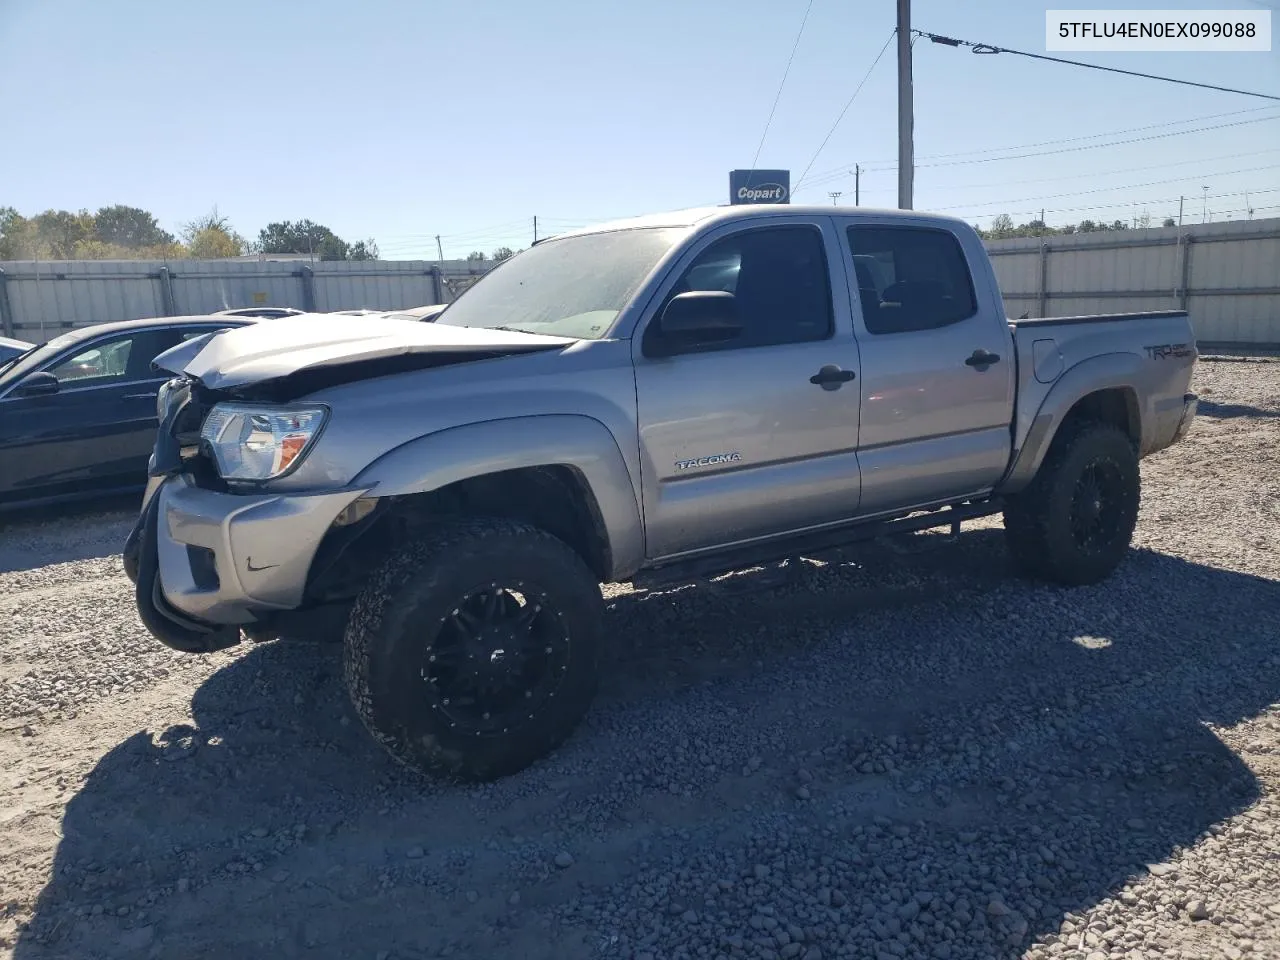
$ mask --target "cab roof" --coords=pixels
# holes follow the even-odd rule
[[[614,220],[556,234],[545,240],[620,230],[644,228],[688,228],[712,223],[766,219],[790,216],[828,216],[835,212],[843,217],[865,217],[879,220],[899,218],[918,221],[922,218],[937,222],[968,224],[962,219],[923,211],[879,208],[818,205],[776,204],[742,204],[689,208]]]

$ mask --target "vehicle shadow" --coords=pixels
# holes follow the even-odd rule
[[[1201,398],[1198,404],[1198,413],[1205,416],[1217,418],[1236,418],[1240,417],[1257,418],[1280,417],[1280,409],[1267,409],[1245,404],[1225,403],[1219,403]]]
[[[722,850],[750,870],[748,830],[811,829],[822,853],[864,865],[843,874],[827,931],[909,928],[912,891],[967,890],[969,903],[935,901],[933,919],[899,956],[933,956],[945,937],[952,955],[1019,956],[1028,944],[1253,804],[1261,788],[1249,768],[1207,727],[1236,725],[1280,700],[1280,583],[1136,549],[1113,579],[1097,587],[1063,590],[1010,579],[998,530],[977,530],[954,538],[909,538],[910,559],[876,546],[851,563],[801,567],[787,584],[751,593],[752,572],[715,587],[613,597],[608,614],[614,661],[593,716],[556,757],[495,785],[467,787],[422,780],[387,760],[345,709],[336,650],[279,643],[254,648],[204,682],[193,697],[194,725],[136,735],[110,749],[66,808],[61,845],[32,920],[15,945],[18,960],[64,957],[317,956],[631,957],[643,947],[660,957],[676,922],[675,897],[645,900],[644,886],[666,851]],[[743,880],[715,908],[755,935]],[[649,945],[621,938],[615,925],[629,911],[657,931]],[[871,870],[890,846],[921,871],[915,879]],[[812,800],[796,801],[794,771],[801,762],[810,770]],[[715,770],[684,780],[672,758]],[[551,866],[557,850],[574,850],[572,869]]]
[[[140,495],[128,494],[71,504],[30,508],[0,513],[0,574],[24,571],[52,564],[104,558],[119,555],[136,519],[140,500]]]

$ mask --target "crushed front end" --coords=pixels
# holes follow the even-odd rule
[[[124,549],[125,570],[135,584],[136,606],[146,628],[167,646],[186,652],[209,652],[231,646],[280,613],[303,607],[309,574],[319,546],[335,526],[354,526],[374,511],[370,500],[353,507],[367,489],[347,488],[301,493],[270,492],[266,484],[228,484],[201,432],[215,405],[227,398],[206,389],[196,380],[181,376],[164,385],[158,397],[159,428],[141,513]]]

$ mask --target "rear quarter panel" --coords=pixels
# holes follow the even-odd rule
[[[1148,456],[1172,443],[1198,354],[1188,314],[1179,312],[1021,321],[1012,325],[1018,365],[1018,397],[1015,415],[1013,464],[1001,490],[1014,493],[1034,476],[1055,433],[1074,405],[1085,396],[1104,389],[1128,390],[1137,429],[1140,456]]]

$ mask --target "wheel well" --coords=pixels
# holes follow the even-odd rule
[[[1069,411],[1064,421],[1084,421],[1110,424],[1122,430],[1137,447],[1141,441],[1141,419],[1136,394],[1131,388],[1118,387],[1096,391],[1079,399]]]
[[[562,464],[517,469],[467,478],[433,491],[381,500],[375,513],[357,525],[331,529],[319,547],[308,578],[307,597],[310,604],[354,598],[371,572],[392,550],[419,537],[423,528],[449,517],[474,516],[500,517],[527,522],[561,539],[577,553],[602,583],[610,578],[612,560],[605,525],[594,496],[584,477],[574,468]]]
[[[575,550],[587,565],[602,581],[607,579],[611,568],[611,555],[602,515],[586,479],[573,466],[551,465],[516,469],[468,478],[421,496],[429,499],[432,515],[498,516],[526,522],[556,536]]]

